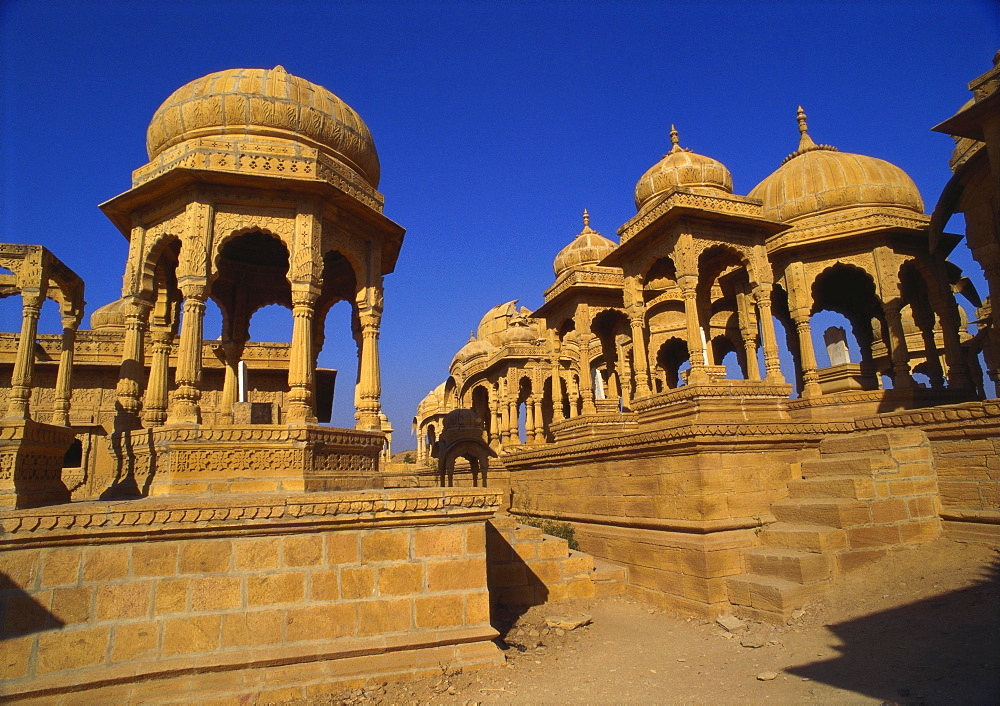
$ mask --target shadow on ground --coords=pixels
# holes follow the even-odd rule
[[[889,702],[904,703],[1000,704],[1000,557],[999,553],[989,566],[984,568],[981,580],[969,587],[886,611],[827,626],[842,642],[838,658],[787,668],[789,673]]]

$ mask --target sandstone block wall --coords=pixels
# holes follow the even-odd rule
[[[1000,400],[989,400],[883,415],[858,421],[859,427],[869,429],[922,428],[930,440],[936,473],[939,510],[946,535],[958,539],[1000,543]]]
[[[0,655],[4,694],[48,701],[74,695],[93,701],[127,701],[198,698],[197,694],[268,700],[304,697],[380,676],[434,673],[443,664],[468,668],[502,659],[493,643],[486,575],[485,519],[496,509],[496,492],[423,490],[329,494],[317,493],[285,501],[259,496],[255,505],[243,495],[237,508],[206,500],[181,504],[147,499],[130,503],[61,505],[63,512],[13,511],[0,516],[5,531],[0,567],[3,574]]]

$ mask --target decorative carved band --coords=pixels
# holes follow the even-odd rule
[[[492,489],[426,489],[295,494],[290,496],[266,495],[223,496],[161,499],[153,498],[112,503],[76,503],[45,508],[0,511],[0,527],[5,536],[0,545],[23,540],[58,541],[68,539],[86,541],[94,536],[191,530],[203,533],[233,529],[242,532],[266,525],[295,523],[315,527],[326,522],[340,526],[354,524],[369,527],[423,519],[456,516],[465,520],[485,519],[499,508],[501,491]],[[81,533],[82,528],[92,532]]]

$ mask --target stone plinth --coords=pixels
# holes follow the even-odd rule
[[[120,465],[118,486],[122,493],[157,496],[212,492],[302,492],[369,489],[383,487],[378,463],[385,436],[380,432],[333,428],[313,424],[293,425],[248,425],[226,426],[172,425],[115,434],[112,438],[113,449]]]
[[[70,494],[61,478],[64,455],[76,437],[71,428],[40,423],[30,420],[7,420],[0,421],[0,508],[27,507],[48,504],[69,502]]]
[[[818,370],[820,388],[824,394],[868,390],[875,390],[879,387],[876,375],[870,366],[857,363],[845,363]]]
[[[153,701],[276,702],[319,695],[372,680],[416,678],[448,670],[469,669],[503,662],[490,622],[485,524],[498,507],[499,492],[483,489],[418,489],[340,493],[213,495],[65,505],[57,508],[0,511],[0,569],[7,578],[0,594],[5,621],[0,636],[3,699],[43,702],[134,703]]]
[[[687,385],[637,400],[632,404],[640,424],[661,423],[716,423],[729,424],[741,422],[751,422],[755,423],[788,421],[788,415],[784,408],[791,390],[791,385],[751,381],[727,380],[717,380],[709,383]]]

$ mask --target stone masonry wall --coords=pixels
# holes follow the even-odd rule
[[[65,505],[43,511],[12,511],[1,514],[2,630],[0,649],[3,695],[48,701],[77,694],[90,701],[189,700],[210,694],[215,698],[255,698],[265,701],[306,697],[378,677],[430,674],[446,665],[469,668],[503,659],[493,643],[486,575],[485,519],[497,508],[496,492],[434,490],[317,494],[284,500],[261,496],[238,496],[236,508],[210,498],[176,503],[146,499],[130,503]]]
[[[940,506],[939,510],[946,536],[975,541],[1000,542],[1000,400],[988,400],[882,415],[858,421],[858,427],[867,429],[922,428],[930,440],[934,457]]]

